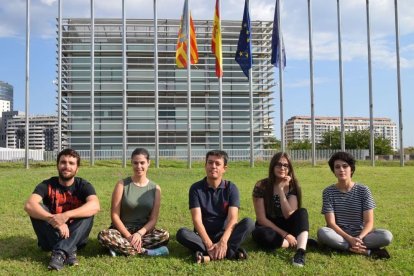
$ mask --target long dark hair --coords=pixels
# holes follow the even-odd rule
[[[274,172],[274,169],[280,159],[284,157],[288,162],[289,167],[288,174],[291,178],[289,185],[289,190],[294,193],[296,193],[297,198],[298,202],[298,208],[301,208],[302,197],[301,193],[301,189],[297,179],[295,175],[291,160],[289,156],[286,152],[277,152],[272,158],[269,165],[268,177],[259,181],[260,182],[260,186],[264,188],[265,192],[264,199],[266,210],[270,211],[274,209],[274,206],[272,198],[274,193],[274,183],[276,183],[276,176]]]

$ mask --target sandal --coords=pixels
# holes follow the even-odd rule
[[[204,263],[204,256],[203,252],[199,251],[196,251],[194,257],[195,263],[199,264],[200,263]]]
[[[237,249],[236,255],[236,259],[239,260],[246,260],[248,257],[248,255],[245,249],[240,247],[240,248]]]

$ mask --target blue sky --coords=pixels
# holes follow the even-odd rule
[[[30,114],[56,114],[56,93],[53,81],[56,77],[56,30],[57,0],[31,0],[30,99]],[[366,15],[366,0],[341,0],[344,106],[344,115],[369,117]],[[394,0],[370,0],[370,12],[374,117],[390,117],[399,127],[396,69],[394,11]],[[296,115],[310,115],[309,58],[308,43],[307,0],[282,0],[282,25],[287,55],[287,64],[284,75],[284,120]],[[338,50],[337,35],[336,0],[312,0],[314,61],[314,99],[316,116],[340,116]],[[25,111],[25,0],[0,0],[0,80],[7,82],[14,86],[15,109]],[[399,0],[400,48],[402,96],[402,111],[404,134],[404,147],[414,146],[414,0]],[[126,0],[126,18],[151,18],[153,9],[151,0]],[[251,12],[251,20],[273,20],[275,0],[250,0]],[[63,0],[63,17],[90,17],[90,0]],[[95,17],[121,17],[122,0],[95,0]],[[183,0],[158,0],[158,18],[179,18],[182,11]],[[212,19],[215,0],[189,0],[192,13],[194,19]],[[243,0],[224,0],[222,4],[222,20],[241,20],[244,4]],[[275,86],[275,135],[280,139],[279,112],[279,90]]]

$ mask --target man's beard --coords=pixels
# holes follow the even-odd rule
[[[75,173],[68,174],[70,175],[68,176],[64,176],[62,172],[60,170],[59,172],[59,178],[64,181],[68,181],[75,177]]]

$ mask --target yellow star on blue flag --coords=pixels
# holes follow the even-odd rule
[[[252,67],[252,62],[253,62],[252,58],[251,49],[251,29],[249,12],[248,7],[248,0],[245,0],[245,4],[242,24],[242,28],[240,32],[237,50],[236,52],[235,59],[240,66],[245,75],[249,78],[249,71]]]

